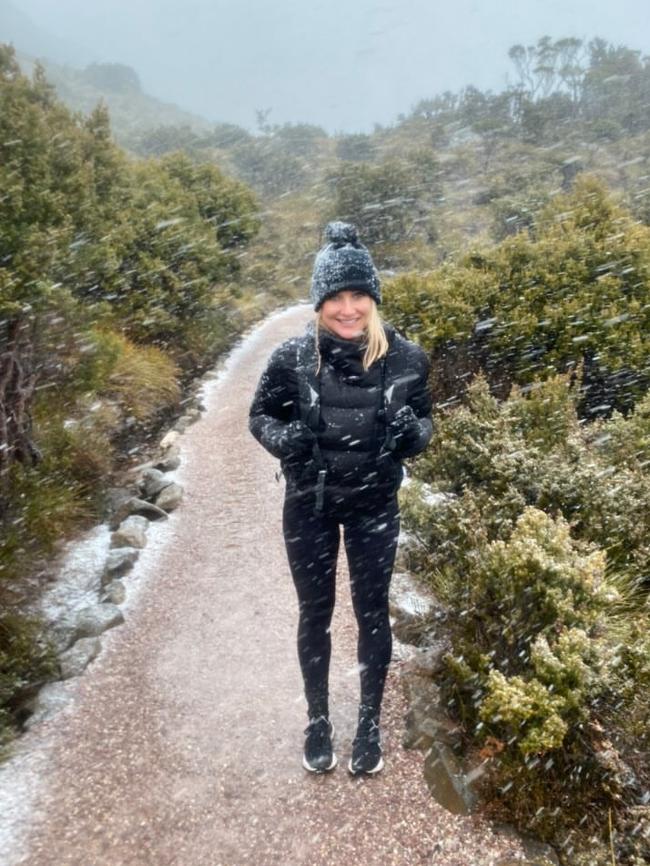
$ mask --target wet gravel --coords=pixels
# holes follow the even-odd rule
[[[272,317],[235,351],[222,377],[205,388],[206,413],[182,438],[182,466],[174,475],[185,488],[185,502],[155,534],[126,583],[129,590],[125,624],[105,635],[103,652],[82,677],[68,684],[74,698],[65,710],[23,736],[13,770],[14,797],[29,800],[28,812],[14,831],[7,863],[46,866],[337,866],[353,863],[371,866],[493,866],[499,857],[520,853],[480,818],[452,816],[431,799],[422,774],[423,754],[401,748],[406,707],[395,661],[389,671],[382,716],[385,770],[376,777],[352,778],[346,768],[355,726],[359,686],[356,664],[356,630],[344,560],[340,561],[337,605],[332,628],[331,703],[339,765],[330,775],[314,776],[301,767],[302,734],[307,721],[295,643],[297,607],[281,536],[282,483],[275,480],[276,463],[247,433],[247,412],[256,381],[274,345],[301,330],[312,311],[302,306]]]

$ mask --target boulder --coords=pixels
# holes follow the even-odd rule
[[[119,547],[110,550],[107,557],[102,578],[102,585],[107,584],[115,578],[122,576],[132,569],[140,553],[139,549],[132,547]]]
[[[190,425],[194,423],[200,419],[202,413],[200,408],[196,405],[189,408],[179,420],[185,424],[185,427]],[[178,421],[174,428],[178,429]]]
[[[101,642],[99,638],[95,636],[93,637],[83,638],[77,641],[65,652],[60,657],[61,678],[65,680],[80,675],[88,665],[99,653],[101,649]]]
[[[131,515],[121,523],[116,531],[111,535],[111,548],[125,548],[123,547],[143,549],[146,545],[146,534],[148,527],[148,522],[146,518],[140,515]]]
[[[133,496],[120,507],[115,513],[109,522],[109,526],[111,530],[117,530],[121,523],[131,514],[138,514],[147,517],[147,519],[152,520],[168,517],[167,512],[155,504]]]
[[[165,435],[159,444],[159,448],[161,452],[165,452],[168,449],[175,445],[177,445],[180,438],[180,433],[175,430],[170,430]]]
[[[402,674],[402,682],[409,707],[406,718],[406,728],[403,740],[404,748],[428,748],[432,741],[436,740],[452,748],[459,748],[462,736],[462,730],[448,715],[441,700],[439,687],[430,679],[422,676]]]
[[[158,457],[153,464],[154,468],[162,472],[170,472],[176,470],[181,464],[180,450],[179,446],[174,445]]]
[[[393,632],[400,641],[407,643],[418,643],[422,634],[429,627],[432,616],[435,610],[434,600],[417,589],[414,582],[410,576],[399,572],[394,574],[391,583],[389,599],[389,608],[393,621],[392,626]]]
[[[138,487],[144,498],[149,501],[154,500],[157,494],[167,486],[173,482],[160,470],[153,468],[147,468],[138,481]]]
[[[78,616],[76,612],[71,611],[58,618],[54,624],[50,633],[49,637],[56,653],[60,654],[73,644],[79,638],[78,629]]]
[[[71,700],[70,687],[64,682],[59,681],[45,684],[30,702],[24,705],[23,709],[31,713],[23,723],[23,727],[28,730],[43,721],[51,717],[62,709]]]
[[[126,598],[126,589],[123,581],[116,577],[107,584],[104,590],[104,594],[102,598],[102,602],[107,601],[115,605],[123,604]]]
[[[182,435],[193,422],[187,413],[178,418],[174,424],[173,430]]]
[[[96,636],[107,630],[124,622],[124,617],[122,611],[115,605],[111,603],[102,603],[84,608],[78,612],[76,626],[76,637],[85,637]]]
[[[439,741],[434,741],[427,752],[424,769],[424,774],[430,791],[435,800],[447,810],[457,815],[467,815],[471,813],[477,804],[477,799],[471,787],[467,782],[460,763],[450,747]]]
[[[417,650],[415,646],[401,642],[397,637],[393,635],[392,644],[392,660],[398,662],[402,662],[407,664],[411,662]]]
[[[162,490],[155,499],[155,504],[167,512],[172,511],[181,504],[184,492],[183,487],[177,483],[173,482]]]
[[[444,656],[451,651],[451,645],[449,641],[444,639],[434,641],[430,644],[420,647],[413,647],[413,652],[409,660],[404,669],[405,673],[413,673],[433,677],[444,670]]]
[[[134,490],[126,487],[109,487],[104,494],[104,512],[108,520],[112,518],[134,495]]]

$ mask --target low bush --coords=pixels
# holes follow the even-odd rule
[[[43,638],[40,625],[36,621],[10,612],[5,611],[0,613],[0,758],[4,755],[12,733],[11,703],[24,691],[27,686],[46,681],[53,676],[56,670],[56,659],[52,649]]]
[[[585,430],[576,413],[581,384],[567,374],[513,392],[503,403],[492,397],[486,379],[479,375],[468,388],[465,405],[441,413],[432,445],[413,467],[413,480],[403,492],[403,514],[409,533],[407,564],[429,582],[444,607],[452,648],[440,681],[450,709],[463,723],[468,751],[489,759],[484,792],[490,810],[556,843],[575,833],[581,840],[601,834],[610,808],[620,829],[650,783],[649,745],[650,685],[648,662],[650,647],[650,472],[643,458],[647,413],[646,400],[627,418],[618,415]]]
[[[471,375],[480,368],[505,397],[512,381],[523,386],[583,367],[580,413],[583,418],[609,414],[615,408],[628,412],[650,384],[647,358],[650,354],[650,230],[612,199],[600,181],[581,175],[571,193],[557,195],[536,213],[529,231],[506,238],[497,246],[467,254],[431,273],[400,275],[386,286],[385,308],[388,319],[408,332],[433,354],[437,400],[456,399]]]

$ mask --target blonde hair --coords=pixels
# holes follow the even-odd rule
[[[362,362],[364,370],[368,370],[375,361],[387,354],[389,346],[385,331],[378,310],[376,302],[371,298],[372,302],[367,325],[364,334],[367,343]],[[320,328],[330,331],[322,324],[322,313],[320,309],[316,314],[315,329],[316,350],[318,357],[317,374],[320,370],[321,360],[319,344],[319,336]]]

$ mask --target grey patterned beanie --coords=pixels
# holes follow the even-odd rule
[[[312,278],[310,295],[316,311],[329,296],[345,289],[362,291],[368,294],[380,305],[381,301],[380,282],[370,254],[365,246],[359,241],[356,227],[349,223],[337,221],[328,224],[325,231],[327,242],[318,253],[315,260]]]

